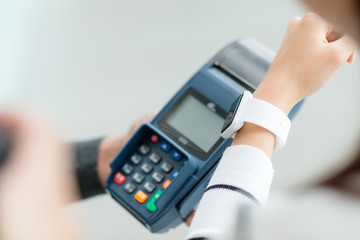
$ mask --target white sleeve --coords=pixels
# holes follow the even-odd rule
[[[360,240],[360,234],[359,228],[360,218],[360,203],[358,199],[353,196],[345,194],[336,190],[324,187],[311,187],[307,189],[297,189],[297,191],[287,192],[280,194],[276,194],[272,193],[271,198],[266,208],[258,211],[253,211],[243,220],[247,233],[248,239],[265,240],[273,239],[280,240],[318,240],[322,239],[329,240]]]
[[[239,213],[242,208],[256,208],[266,204],[274,172],[271,161],[267,155],[259,149],[254,147],[243,145],[229,147],[225,152],[201,200],[186,239],[189,239],[229,239],[236,233],[240,219]]]

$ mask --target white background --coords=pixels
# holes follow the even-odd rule
[[[305,11],[297,2],[286,0],[185,0],[179,1],[157,0],[128,0],[61,0],[56,1],[40,0],[0,0],[0,102],[4,107],[10,102],[24,102],[40,107],[56,116],[64,130],[65,139],[78,140],[107,135],[114,135],[124,133],[132,121],[146,112],[162,106],[202,64],[226,44],[245,36],[254,37],[275,50],[279,47],[288,22],[292,17],[302,15]],[[327,87],[308,99],[301,112],[294,122],[287,148],[273,157],[276,173],[273,189],[288,189],[301,184],[307,184],[339,168],[353,154],[358,146],[360,111],[360,75],[357,64],[344,67]],[[151,235],[119,206],[106,195],[72,205],[69,210],[76,212],[83,223],[88,240],[117,239],[183,239],[188,229],[184,226],[163,235]]]

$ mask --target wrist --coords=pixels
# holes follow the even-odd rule
[[[302,99],[299,95],[297,87],[291,85],[291,78],[285,74],[279,74],[269,73],[265,78],[256,90],[253,95],[254,98],[265,101],[275,106],[281,110],[288,115],[292,108]]]

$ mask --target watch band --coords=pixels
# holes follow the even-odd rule
[[[226,119],[221,135],[224,139],[234,137],[237,132],[241,129],[245,122],[254,124],[263,128],[273,133],[276,137],[276,142],[275,149],[276,151],[282,148],[286,145],[287,140],[291,125],[291,122],[287,115],[279,109],[271,104],[262,100],[254,99],[252,95],[249,91],[245,91],[237,101],[236,107],[231,110],[232,114]]]
[[[272,133],[276,136],[276,142],[275,149],[276,151],[285,147],[291,126],[291,122],[287,115],[279,109],[271,104],[265,101],[260,100],[253,98],[250,92],[243,93],[248,95],[248,99],[242,112],[236,113],[241,115],[240,121],[254,124],[266,129]]]
[[[212,58],[213,64],[221,71],[232,76],[237,82],[251,92],[254,92],[255,90],[264,78],[272,62],[275,57],[275,53],[265,46],[256,40],[251,38],[244,38],[229,45]],[[268,103],[252,98],[247,107],[247,119],[241,119],[245,122],[253,123],[262,127],[274,133],[276,137],[276,150],[284,147],[287,139],[289,130],[291,126],[291,122],[287,116],[280,110]],[[274,119],[265,125],[258,120],[260,119],[269,119],[269,117]],[[301,105],[301,103],[294,108],[294,113],[290,113],[291,118]],[[270,105],[265,108],[264,104]],[[263,109],[265,111],[259,111],[259,109]]]
[[[275,56],[275,53],[265,46],[259,42],[254,39],[250,38],[244,38],[229,45],[222,50],[210,60],[213,62],[213,63],[219,70],[231,75],[242,85],[246,85],[249,91],[253,92],[262,81],[264,78]]]

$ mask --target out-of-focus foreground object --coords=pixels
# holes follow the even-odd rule
[[[6,160],[8,156],[8,153],[10,149],[10,139],[8,135],[5,131],[0,128],[0,168],[4,165]]]

